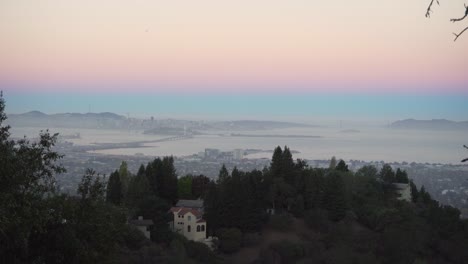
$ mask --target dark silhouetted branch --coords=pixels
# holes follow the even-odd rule
[[[430,15],[432,11],[432,6],[434,2],[434,0],[431,0],[431,1],[427,9],[426,15],[424,16],[429,17],[430,17]],[[436,0],[436,2],[439,6],[439,0]]]
[[[459,33],[460,34],[452,33],[456,36],[454,40],[455,41],[456,41],[460,35],[461,36],[467,29],[468,31],[468,27],[466,27],[466,28]]]
[[[452,22],[456,22],[464,20],[468,15],[468,7],[466,4],[464,5],[466,10],[465,9],[465,13],[464,16],[460,18],[453,19],[449,20]]]
[[[460,162],[464,162],[468,161],[468,158],[464,159]],[[467,149],[468,149],[468,146],[464,145],[462,146]],[[465,30],[466,30],[466,29],[465,28]]]

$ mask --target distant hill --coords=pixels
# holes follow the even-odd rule
[[[468,121],[459,122],[443,119],[421,120],[410,119],[407,119],[394,122],[390,125],[390,128],[399,129],[410,129],[431,130],[468,130]]]
[[[117,128],[122,126],[127,121],[126,117],[112,113],[107,112],[101,113],[62,113],[49,115],[38,111],[32,111],[21,114],[9,114],[7,121],[8,124],[19,127],[57,127],[80,128]]]

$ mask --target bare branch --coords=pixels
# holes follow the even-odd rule
[[[429,18],[432,11],[432,6],[434,2],[434,0],[431,0],[431,1],[427,9],[426,15],[425,16]],[[439,6],[439,0],[436,0],[436,2]]]
[[[455,41],[456,41],[460,35],[461,36],[466,30],[467,32],[468,28],[467,26],[466,28],[459,33],[460,34],[452,33],[456,36],[454,40]]]
[[[466,10],[465,9],[465,13],[463,17],[459,18],[452,19],[449,21],[453,22],[456,22],[464,20],[468,15],[468,7],[466,4],[464,5]]]
[[[468,158],[464,159],[460,162],[464,162],[468,161]],[[468,146],[464,145],[462,146],[467,149],[468,149]],[[465,30],[466,30],[466,29],[465,28]]]

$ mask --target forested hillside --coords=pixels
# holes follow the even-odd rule
[[[4,99],[0,97],[0,262],[5,263],[221,263],[225,262],[264,263],[465,263],[468,258],[468,222],[460,219],[458,210],[449,206],[441,206],[422,188],[418,189],[408,178],[405,171],[392,169],[388,164],[379,171],[374,167],[366,166],[355,172],[349,170],[344,161],[333,159],[328,169],[311,168],[303,160],[294,160],[288,147],[275,149],[270,166],[261,171],[242,172],[235,168],[230,172],[223,166],[216,181],[211,181],[203,175],[178,177],[171,157],[156,158],[135,172],[129,172],[124,161],[108,178],[87,170],[78,188],[78,197],[57,193],[53,176],[66,170],[60,164],[61,155],[52,149],[58,136],[42,132],[38,141],[10,140],[9,127],[2,124],[6,120]],[[170,231],[168,223],[172,217],[168,210],[180,199],[203,199],[209,235],[219,237],[214,252],[204,244],[190,241]],[[127,222],[139,216],[152,220],[151,242]],[[411,201],[401,200],[394,183],[409,183],[411,187]]]

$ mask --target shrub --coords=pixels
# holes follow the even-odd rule
[[[327,211],[320,209],[313,209],[306,212],[304,218],[306,224],[311,228],[318,231],[323,232],[328,232],[330,227],[330,223],[328,219],[328,215]]]
[[[302,245],[298,244],[285,240],[282,241],[273,243],[270,246],[271,249],[278,253],[281,257],[281,262],[284,263],[294,263],[299,259],[303,258],[305,255],[304,248]]]
[[[236,252],[240,249],[242,240],[242,235],[241,231],[237,228],[222,228],[217,231],[217,235],[219,239],[219,250],[225,253],[232,253]]]
[[[291,227],[292,222],[292,218],[290,214],[285,213],[283,214],[274,215],[270,216],[270,218],[269,225],[272,229],[280,231],[286,231],[290,229]]]

